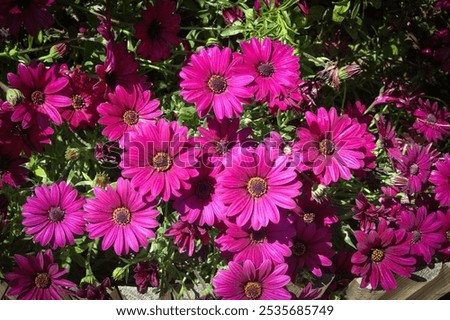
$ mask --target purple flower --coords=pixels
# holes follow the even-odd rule
[[[9,155],[7,149],[2,147],[0,143],[0,190],[4,184],[10,184],[13,188],[17,188],[22,185],[25,184],[27,171],[22,165],[28,161],[28,159],[21,157],[17,156]]]
[[[429,181],[435,185],[434,191],[436,200],[439,200],[442,206],[450,206],[450,154],[445,154],[443,159],[436,162],[435,165],[437,170],[433,170],[430,176]]]
[[[318,202],[312,198],[305,195],[297,199],[297,207],[293,211],[307,224],[315,223],[319,226],[330,226],[335,223],[340,220],[336,214],[336,208],[332,206],[329,200],[325,200]]]
[[[437,219],[441,224],[441,231],[444,235],[446,239],[442,246],[438,251],[444,258],[446,261],[450,261],[450,209],[448,209],[445,214],[443,211],[438,211],[437,214]]]
[[[159,277],[158,273],[159,267],[157,263],[153,261],[146,262],[141,262],[136,265],[133,270],[134,272],[134,277],[138,292],[144,295],[148,291],[148,287],[152,287],[155,288],[159,287]]]
[[[440,108],[437,101],[431,104],[429,100],[424,101],[419,98],[418,108],[414,111],[413,115],[417,117],[413,125],[414,129],[420,134],[424,135],[428,142],[437,142],[441,140],[445,139],[446,136],[450,135],[450,125],[447,119],[450,119],[450,113],[444,108]]]
[[[82,289],[80,289],[75,293],[78,297],[90,300],[110,300],[112,299],[110,295],[106,289],[111,288],[111,282],[110,278],[106,277],[102,282],[102,283],[97,286],[90,284],[86,284],[82,286]]]
[[[232,24],[236,21],[243,21],[245,17],[244,18],[244,13],[238,6],[234,6],[234,7],[224,9],[223,11],[222,9],[222,15],[227,25],[231,25]]]
[[[192,256],[194,252],[195,248],[195,240],[200,239],[201,244],[204,245],[209,244],[210,238],[207,230],[194,224],[190,224],[186,222],[179,220],[173,224],[165,234],[165,236],[174,237],[174,242],[178,247],[180,253],[186,252],[188,256]]]
[[[355,201],[357,205],[352,208],[352,212],[356,214],[354,214],[353,219],[359,221],[361,231],[367,232],[371,230],[376,230],[376,225],[380,220],[381,218],[385,218],[387,213],[390,210],[386,210],[383,205],[377,208],[373,204],[369,202],[365,195],[361,191]]]

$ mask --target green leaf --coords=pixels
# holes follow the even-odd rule
[[[245,31],[245,27],[237,23],[227,28],[221,32],[221,36],[224,37],[229,37],[235,35],[236,35]]]
[[[345,16],[347,12],[350,8],[350,0],[345,0],[338,2],[334,7],[333,12],[332,19],[334,22],[341,23],[345,18]]]
[[[47,176],[46,172],[40,167],[38,167],[34,172],[35,175],[42,178],[46,178]]]

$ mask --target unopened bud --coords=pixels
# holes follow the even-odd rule
[[[76,148],[67,148],[66,152],[65,153],[65,159],[68,161],[76,160],[79,156],[79,150]]]
[[[12,106],[14,106],[23,102],[24,98],[25,98],[23,94],[20,90],[16,89],[8,89],[6,95],[8,103]]]
[[[94,182],[95,186],[98,186],[104,189],[109,182],[109,178],[107,174],[103,172],[101,172],[95,175]]]
[[[59,58],[65,56],[68,52],[69,47],[68,46],[66,43],[58,43],[51,47],[50,52],[50,56]]]
[[[361,69],[359,65],[357,64],[352,64],[343,67],[339,69],[339,78],[343,80],[346,79],[351,78],[360,73],[361,71]]]

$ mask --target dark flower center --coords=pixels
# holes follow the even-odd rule
[[[292,251],[295,256],[301,256],[305,254],[306,250],[306,245],[296,240],[293,245],[292,247]]]
[[[139,114],[136,112],[132,110],[127,110],[123,115],[123,119],[125,123],[129,126],[135,125],[139,120]]]
[[[202,199],[206,199],[210,197],[213,191],[213,186],[211,182],[211,181],[206,180],[202,180],[197,183],[195,187],[195,193],[198,197]]]
[[[258,198],[262,196],[267,193],[268,187],[266,180],[262,178],[258,177],[253,177],[248,181],[247,188],[248,191],[253,198]]]
[[[216,142],[216,152],[221,155],[222,155],[228,152],[228,141],[223,140],[219,140],[221,141]]]
[[[310,224],[314,222],[315,218],[315,214],[313,213],[304,213],[303,215],[303,219],[305,223]]]
[[[148,28],[147,33],[150,39],[153,40],[154,40],[160,37],[162,29],[162,23],[159,21],[155,20],[151,22]]]
[[[224,93],[227,87],[227,81],[224,77],[217,75],[212,75],[208,81],[208,87],[216,94]]]
[[[275,70],[273,65],[271,63],[267,62],[265,63],[260,63],[257,68],[259,74],[264,77],[269,77],[273,74]]]
[[[31,99],[33,103],[33,104],[37,105],[41,105],[43,104],[45,100],[45,96],[43,92],[39,91],[34,91],[31,95]]]
[[[26,134],[21,126],[20,123],[15,123],[13,127],[11,129],[11,133],[16,136],[25,136]]]
[[[324,155],[332,155],[335,151],[335,146],[332,140],[327,139],[323,139],[319,144],[319,146],[320,152]]]
[[[372,249],[371,254],[371,260],[375,262],[379,262],[383,260],[384,258],[384,253],[381,249],[375,248],[377,249]]]
[[[113,87],[116,82],[116,75],[113,71],[111,72],[106,73],[105,77],[105,81],[106,83],[109,87]]]
[[[84,108],[85,106],[85,101],[81,95],[80,95],[77,94],[72,96],[72,107],[76,110],[80,110]]]
[[[446,231],[446,237],[449,242],[450,240],[450,230]]]
[[[45,289],[50,287],[51,283],[51,279],[48,273],[38,273],[36,276],[34,281],[35,283],[36,288]]]
[[[266,236],[266,232],[262,229],[257,231],[252,231],[250,234],[250,239],[253,245],[254,244],[260,244],[264,242],[267,238]]]
[[[113,219],[115,223],[121,226],[124,226],[129,224],[131,220],[131,215],[130,211],[127,208],[123,207],[119,207],[121,208],[116,208],[113,212]]]
[[[437,122],[437,120],[436,116],[432,114],[428,114],[426,118],[427,122],[431,123],[433,124]]]
[[[64,218],[65,212],[59,207],[51,207],[48,212],[48,218],[53,222],[59,222],[63,220]]]
[[[255,282],[249,281],[251,282],[247,282],[244,287],[244,293],[248,299],[255,300],[262,296],[262,286],[259,282]]]
[[[411,242],[413,244],[415,244],[421,241],[422,237],[422,233],[420,232],[420,231],[416,230],[412,231],[412,233],[413,236]]]
[[[162,171],[163,172],[167,171],[171,166],[172,164],[172,160],[168,154],[164,152],[158,152],[153,158],[153,164],[152,164],[155,169],[160,172]]]
[[[413,163],[410,167],[410,171],[409,169],[411,175],[415,175],[417,174],[419,170],[419,166],[418,165],[414,163],[414,165]]]

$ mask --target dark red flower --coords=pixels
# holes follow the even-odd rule
[[[142,262],[138,263],[134,269],[134,277],[138,292],[142,294],[146,293],[149,287],[155,288],[159,287],[159,275],[158,273],[159,267],[157,263],[153,261],[146,262]]]

